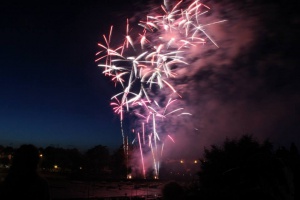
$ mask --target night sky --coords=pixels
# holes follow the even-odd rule
[[[127,16],[134,21],[144,2],[107,0],[103,1],[68,0],[64,1],[5,1],[0,3],[0,129],[0,144],[17,146],[23,143],[30,143],[45,147],[50,145],[85,149],[101,144],[113,148],[119,147],[122,143],[119,120],[110,107],[110,98],[117,92],[114,88],[114,84],[105,76],[95,62],[95,54],[99,49],[97,45],[103,35],[108,33],[110,25],[123,26]],[[222,1],[206,1],[215,11],[206,19],[217,18],[228,19],[228,23],[209,30],[221,48],[217,49],[210,45],[204,50],[198,51],[190,59],[191,66],[198,66],[178,77],[178,85],[185,97],[184,101],[188,111],[196,111],[192,121],[171,121],[171,128],[175,136],[184,138],[178,147],[183,148],[191,142],[188,138],[194,141],[200,140],[197,148],[221,141],[226,137],[235,137],[247,133],[252,134],[259,139],[270,138],[275,144],[295,142],[299,146],[299,99],[299,67],[299,30],[300,20],[298,12],[293,6],[296,1],[275,4],[268,0],[261,4],[256,1],[238,1],[228,0]],[[179,129],[173,124],[182,125]],[[152,3],[144,8],[151,8]],[[190,135],[183,135],[188,131]]]
[[[102,35],[113,22],[112,16],[119,10],[123,10],[121,6],[111,5],[104,6],[107,1],[49,1],[5,1],[1,3],[0,55],[1,53],[0,84],[1,97],[0,102],[0,144],[17,146],[22,143],[33,143],[39,146],[56,145],[54,146],[87,148],[99,144],[116,147],[121,144],[118,118],[113,114],[109,104],[114,88],[108,79],[102,76],[101,71],[94,62],[97,49],[97,43]]]

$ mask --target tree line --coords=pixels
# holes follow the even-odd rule
[[[66,175],[71,178],[86,179],[101,179],[109,177],[112,178],[122,178],[126,177],[126,168],[124,159],[123,148],[121,147],[110,154],[108,147],[102,145],[98,145],[82,153],[76,148],[67,149],[65,148],[49,146],[45,148],[39,148],[40,156],[40,170],[43,172],[53,172],[62,174]],[[4,146],[0,145],[0,166],[3,168],[9,168],[14,155],[16,149],[10,146]]]
[[[227,139],[220,145],[212,145],[204,150],[204,154],[200,160],[200,165],[197,184],[193,184],[189,189],[188,187],[186,191],[193,194],[192,196],[206,200],[217,199],[241,199],[245,200],[256,199],[285,200],[300,199],[300,157],[296,146],[293,142],[289,148],[281,146],[275,149],[272,143],[267,140],[261,143],[256,140],[250,135],[245,135],[237,139]]]
[[[195,180],[184,186],[185,195],[197,198],[206,199],[292,199],[300,199],[300,157],[296,145],[292,143],[289,147],[280,147],[274,148],[273,144],[267,140],[261,143],[254,139],[252,136],[245,135],[236,139],[227,139],[220,145],[212,145],[204,149],[204,153],[198,160]],[[41,169],[46,172],[52,172],[63,173],[74,179],[100,180],[107,179],[125,179],[130,170],[126,165],[126,159],[124,155],[124,150],[122,146],[111,154],[106,146],[98,145],[82,153],[77,148],[68,149],[52,147],[40,148],[41,158]],[[0,146],[0,166],[9,165],[10,160],[15,150],[14,148]],[[162,163],[161,173],[165,179],[170,178],[167,164]]]

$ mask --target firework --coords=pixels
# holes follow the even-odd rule
[[[143,171],[143,177],[146,178],[145,168],[144,161],[143,153],[142,149],[142,145],[140,137],[140,135],[138,132],[138,138],[140,150],[141,158],[142,165]]]
[[[168,138],[175,144],[174,140],[168,133],[160,133],[158,123],[165,122],[171,117],[178,117],[191,114],[187,112],[183,112],[184,108],[176,108],[176,102],[183,98],[176,89],[176,85],[172,84],[172,80],[176,79],[178,70],[189,66],[184,56],[191,47],[205,44],[208,40],[217,46],[216,42],[206,33],[205,27],[225,21],[219,21],[206,24],[201,24],[201,17],[211,9],[199,1],[195,0],[190,3],[180,1],[172,7],[165,2],[161,7],[161,14],[155,15],[149,15],[139,22],[140,32],[130,28],[129,19],[126,20],[125,38],[123,43],[114,47],[112,44],[112,38],[113,26],[111,26],[108,36],[103,35],[104,42],[97,45],[102,49],[97,54],[96,62],[100,62],[99,67],[103,68],[103,74],[110,77],[114,84],[122,86],[123,90],[112,97],[111,105],[114,112],[120,116],[121,130],[123,139],[124,153],[125,151],[125,135],[123,129],[123,121],[125,113],[131,113],[136,116],[141,125],[137,129],[137,133],[142,163],[143,174],[145,178],[145,171],[143,151],[143,147],[150,147],[156,177],[158,177],[160,161],[162,154],[164,145],[163,138]],[[168,99],[167,103],[155,100],[162,95]],[[139,40],[134,40],[131,38],[139,38]],[[141,140],[140,131],[143,135]],[[164,91],[162,94],[158,91]],[[162,150],[158,153],[159,148]],[[170,98],[174,96],[177,98]]]

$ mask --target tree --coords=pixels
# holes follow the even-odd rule
[[[84,168],[88,173],[90,175],[93,177],[103,178],[107,171],[109,164],[110,157],[108,148],[106,146],[98,145],[88,150],[85,154],[85,164]]]
[[[239,140],[226,140],[221,147],[215,145],[211,145],[211,149],[205,149],[204,157],[201,161],[201,170],[199,174],[202,195],[203,199],[286,199],[293,199],[293,185],[291,172],[285,163],[274,154],[271,143],[267,141],[261,144],[248,135],[244,135]]]
[[[10,146],[4,147],[1,145],[0,158],[0,164],[7,166],[11,164],[11,160],[13,156],[14,152],[15,151],[13,147]]]
[[[112,177],[115,178],[126,178],[127,173],[126,158],[124,154],[124,149],[122,144],[116,151],[112,154],[110,162],[110,168],[112,171]]]
[[[56,164],[60,169],[60,171],[65,172],[73,172],[79,170],[82,164],[82,160],[83,160],[81,153],[76,149],[75,148],[71,149],[57,148],[49,146],[42,150],[41,151],[43,155],[42,161],[41,163],[41,167],[46,169],[48,170],[52,170]]]

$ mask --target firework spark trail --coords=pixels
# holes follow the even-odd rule
[[[144,124],[145,126],[144,122],[142,123],[143,133],[142,131],[143,135],[143,145],[145,145],[145,128]]]
[[[163,154],[164,143],[162,143],[161,152],[161,158]]]
[[[151,137],[149,141],[150,141],[150,146],[153,160],[155,173],[155,176],[158,177],[158,170],[156,160],[156,158],[153,147],[151,140]]]
[[[168,136],[171,140],[174,144],[175,143],[174,139],[169,135]]]
[[[145,171],[143,158],[142,143],[145,147],[145,134],[152,133],[148,135],[148,142],[151,149],[156,176],[158,176],[159,169],[158,148],[158,142],[163,142],[164,137],[159,135],[157,120],[164,120],[185,108],[169,108],[175,106],[176,99],[171,100],[170,96],[174,94],[181,99],[182,97],[171,82],[172,79],[176,78],[178,70],[189,67],[187,60],[185,62],[185,55],[189,48],[206,43],[206,38],[216,46],[216,42],[206,33],[205,27],[225,21],[225,20],[214,22],[207,24],[201,24],[201,16],[205,14],[210,8],[197,0],[193,0],[185,9],[181,0],[172,7],[165,1],[161,7],[162,15],[150,15],[146,16],[146,20],[141,20],[138,25],[142,27],[142,31],[132,36],[130,33],[136,33],[130,26],[128,18],[126,21],[126,26],[124,42],[115,48],[111,46],[113,25],[111,27],[108,36],[103,35],[104,44],[98,43],[98,45],[102,50],[98,52],[96,62],[103,61],[98,67],[104,68],[103,73],[106,76],[110,76],[115,85],[120,84],[123,89],[123,91],[113,96],[111,105],[115,113],[119,114],[120,119],[124,150],[125,152],[125,135],[123,129],[124,112],[132,112],[141,122],[142,130],[138,131],[138,137],[143,167],[143,174]],[[157,88],[165,90],[164,95],[169,98],[165,106],[160,106],[154,97],[157,92]],[[184,112],[177,114],[177,116],[191,115],[189,112]],[[132,38],[139,38],[139,46],[137,41],[132,40]],[[142,132],[143,143],[141,141],[139,132]],[[173,137],[167,136],[174,142]],[[162,100],[159,104],[165,104]],[[161,155],[163,148],[163,144],[161,147]],[[167,112],[168,109],[172,110]]]
[[[144,180],[146,178],[146,174],[145,170],[144,159],[143,154],[141,141],[139,131],[138,134],[138,138],[140,150],[142,164],[143,172]]]

